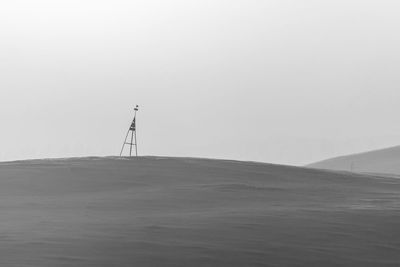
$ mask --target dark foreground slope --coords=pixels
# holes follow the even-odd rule
[[[240,266],[400,266],[400,179],[379,178],[282,166],[252,163],[198,159],[158,158],[115,159],[110,158],[29,161],[0,164],[0,266]]]
[[[340,170],[352,171],[359,172],[372,173],[393,174],[400,175],[400,146],[389,148],[362,153],[339,157],[326,160],[309,165],[309,167],[321,169]]]

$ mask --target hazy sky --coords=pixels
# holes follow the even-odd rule
[[[0,160],[97,155],[117,155],[130,122],[134,105],[139,103],[138,126],[139,152],[146,155],[191,156],[226,158],[290,164],[303,164],[333,156],[400,144],[400,0],[340,0],[332,1],[310,0],[182,0],[104,1],[74,0],[62,1],[24,0],[0,1]]]

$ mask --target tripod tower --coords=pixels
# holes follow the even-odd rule
[[[136,107],[134,109],[134,117],[132,122],[126,135],[120,154],[121,157],[125,147],[125,146],[129,146],[129,156],[132,157],[133,146],[134,148],[135,146],[135,152],[136,158],[138,155],[137,143],[137,139],[136,132],[137,134],[136,120],[136,116],[138,109],[139,111],[139,107],[137,104]],[[130,134],[130,140],[128,140],[129,136]]]

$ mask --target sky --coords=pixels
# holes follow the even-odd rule
[[[331,1],[309,0],[145,0],[141,1],[95,0],[15,0],[0,2],[0,161],[36,158],[118,155],[136,104],[140,106],[137,121],[139,155],[207,157],[301,165],[335,156],[381,148],[400,144],[400,103],[400,2],[395,0],[343,0]]]

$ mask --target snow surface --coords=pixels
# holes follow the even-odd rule
[[[120,159],[109,157],[25,161],[0,163],[0,266],[239,266],[400,266],[400,180],[396,179],[250,162],[186,158],[145,157]]]

